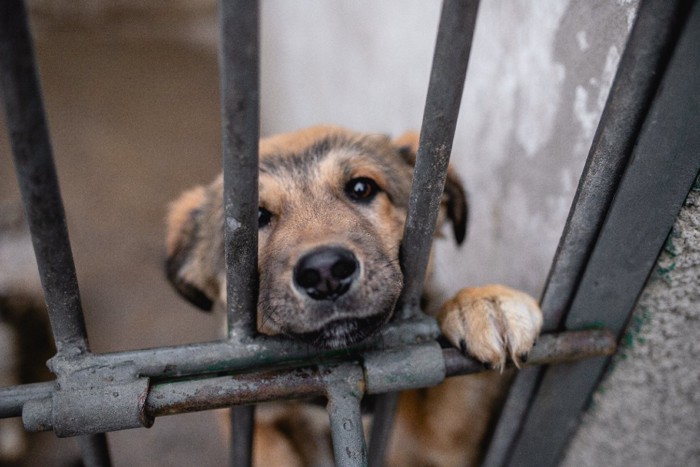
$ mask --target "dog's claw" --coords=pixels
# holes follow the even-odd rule
[[[484,286],[486,287],[462,289],[454,298],[443,305],[438,317],[441,329],[446,338],[463,353],[467,354],[487,364],[489,368],[503,370],[509,357],[518,368],[525,362],[542,325],[542,315],[536,301],[525,293],[502,286]]]
[[[465,339],[460,339],[459,343],[459,347],[463,355],[464,354],[466,356],[468,355],[468,351],[466,341]]]

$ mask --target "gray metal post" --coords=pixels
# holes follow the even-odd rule
[[[404,286],[397,310],[403,318],[414,315],[418,310],[440,202],[442,197],[461,99],[476,21],[479,1],[445,0],[442,7],[421,131],[419,148],[401,249],[401,262],[404,275]],[[392,428],[398,395],[389,393],[378,396],[378,408],[372,428],[369,458],[372,466],[382,466],[387,443]]]
[[[367,466],[367,449],[363,431],[360,402],[364,394],[362,368],[356,365],[350,364],[344,364],[335,368],[329,379],[327,393],[328,400],[327,409],[329,415],[335,462],[336,467],[354,467]]]
[[[227,300],[228,336],[234,340],[253,336],[255,332],[257,292],[257,227],[258,197],[259,93],[259,6],[256,0],[222,0],[220,4],[221,25],[220,74],[221,78],[223,143],[225,256],[227,276]],[[231,463],[235,466],[252,465],[252,439],[255,407],[251,405],[231,408],[232,441],[231,446]]]
[[[447,171],[461,100],[478,8],[479,0],[445,0],[442,9],[421,130],[420,141],[401,250],[401,262],[404,275],[404,288],[399,301],[399,308],[405,316],[413,314],[419,307],[428,260]]]
[[[104,433],[98,433],[100,434],[88,435],[79,437],[78,440],[82,456],[83,464],[87,467],[111,467],[112,463],[110,457],[107,439]]]
[[[52,330],[59,358],[76,358],[89,352],[87,335],[76,274],[53,156],[34,56],[26,9],[21,0],[8,0],[0,4],[0,84],[17,175],[26,217],[28,222]],[[105,433],[99,433],[79,438],[85,465],[98,467],[111,465]]]
[[[220,70],[221,82],[223,149],[225,254],[227,275],[227,309],[230,336],[240,332],[243,337],[255,334],[257,290],[257,235],[258,189],[259,101],[259,43],[258,22],[259,8],[257,0],[222,0],[220,4],[221,26]]]
[[[59,355],[65,354],[76,355],[88,351],[88,343],[74,263],[65,218],[36,68],[26,12],[22,0],[0,1],[0,88],[5,106],[6,117],[23,204],[29,226],[52,329]]]

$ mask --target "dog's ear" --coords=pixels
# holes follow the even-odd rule
[[[465,239],[468,220],[468,206],[466,193],[458,177],[451,166],[448,169],[444,191],[442,206],[445,210],[447,217],[451,222],[453,227],[453,231],[457,244],[462,244]],[[419,134],[416,132],[409,132],[394,140],[394,144],[398,147],[399,153],[404,160],[411,165],[415,167],[419,143]]]
[[[170,282],[181,295],[191,303],[202,310],[210,311],[219,294],[220,287],[217,254],[223,258],[223,249],[217,250],[224,239],[219,240],[219,236],[223,236],[223,223],[219,224],[221,228],[217,230],[216,226],[212,225],[213,207],[208,200],[207,189],[200,186],[184,193],[181,197],[171,204],[167,219],[166,252],[166,273]]]

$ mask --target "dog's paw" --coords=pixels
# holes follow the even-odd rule
[[[442,332],[451,343],[463,352],[495,368],[503,370],[508,355],[517,366],[526,359],[541,329],[543,320],[541,311],[536,301],[525,293],[500,285],[490,285],[476,288],[464,288],[453,298],[444,304],[439,313],[438,318]]]

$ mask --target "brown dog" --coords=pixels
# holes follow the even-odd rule
[[[322,348],[342,348],[358,342],[375,333],[391,316],[402,286],[399,252],[417,149],[417,136],[411,133],[392,142],[387,136],[360,134],[336,127],[317,127],[264,139],[260,143],[259,271],[260,287],[257,315],[258,331],[267,334],[283,334]],[[505,381],[496,371],[474,377],[453,378],[435,388],[403,393],[391,446],[391,465],[463,465],[478,461],[481,442],[486,435],[490,416],[495,410]],[[509,357],[517,364],[529,351],[541,328],[542,317],[536,302],[527,295],[500,285],[463,289],[436,313],[443,333],[455,347],[501,370]],[[223,182],[220,176],[211,185],[190,190],[172,205],[168,220],[167,251],[167,276],[182,295],[200,308],[210,310],[215,302],[225,303],[225,271],[223,249]],[[332,460],[324,440],[325,431],[311,409],[297,404],[259,416],[255,453],[257,465],[321,465]],[[437,227],[450,220],[457,243],[464,240],[467,217],[465,193],[455,175],[449,171]]]

